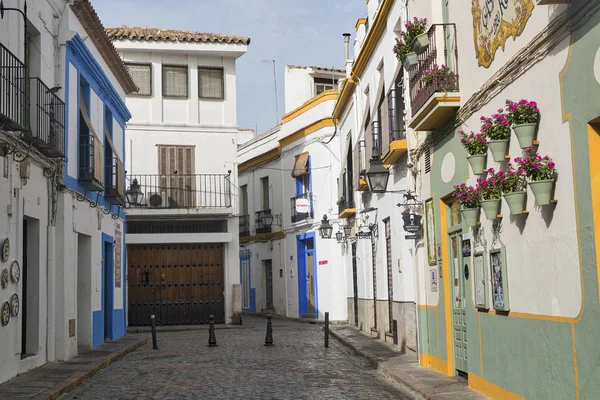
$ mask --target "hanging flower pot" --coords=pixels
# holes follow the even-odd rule
[[[488,147],[492,154],[493,160],[496,162],[501,162],[505,160],[508,144],[508,138],[503,140],[492,140],[488,141]]]
[[[488,220],[493,220],[497,218],[498,210],[501,200],[502,199],[492,199],[490,200],[482,200],[481,202],[481,206],[483,209]]]
[[[477,225],[479,208],[462,208],[461,211],[462,217],[467,227],[473,227]]]
[[[530,181],[528,182],[531,189],[534,195],[537,205],[546,205],[550,204],[551,196],[554,183],[554,179],[546,179],[548,180]]]
[[[520,148],[524,149],[532,146],[536,130],[537,123],[526,123],[528,124],[513,125],[512,128],[519,142]]]
[[[403,61],[403,65],[406,70],[408,71],[412,66],[416,65],[418,61],[417,54],[418,53],[413,52],[409,52],[406,56]]]
[[[467,157],[468,160],[470,164],[474,174],[478,175],[483,173],[485,169],[486,165],[486,161],[487,155],[485,154],[478,154],[476,155],[472,155]]]
[[[426,50],[430,43],[429,36],[428,38],[428,33],[424,33],[417,36],[412,43],[412,47],[413,51],[417,54],[421,54]]]
[[[518,215],[523,213],[525,196],[526,192],[524,191],[516,191],[518,192],[506,193],[503,196],[507,204],[512,215]]]

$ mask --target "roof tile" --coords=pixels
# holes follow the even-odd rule
[[[128,40],[151,41],[193,42],[208,43],[222,43],[250,45],[250,38],[223,34],[206,33],[200,32],[142,27],[131,27],[124,25],[117,28],[107,28],[106,33],[111,40]]]

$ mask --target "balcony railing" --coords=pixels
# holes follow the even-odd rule
[[[139,204],[129,204],[134,208],[164,209],[215,208],[228,208],[232,207],[231,190],[231,179],[229,174],[162,175],[156,174],[146,174],[144,175],[128,175],[129,184],[136,180],[144,196]]]
[[[24,131],[26,127],[25,120],[25,66],[19,59],[4,46],[0,43],[0,129],[15,131]]]
[[[64,120],[65,110],[65,103],[55,94],[38,78],[30,78],[29,115],[29,129],[24,138],[35,141],[35,146],[44,154],[51,157],[59,157],[64,156],[65,150],[64,137],[65,139],[65,124]]]
[[[106,163],[105,168],[105,197],[112,199],[117,203],[123,205],[125,200],[125,173],[123,164],[116,156],[112,156]]]
[[[448,24],[435,24],[429,29],[428,34],[430,43],[426,50],[418,56],[418,63],[410,69],[409,73],[410,79],[410,88],[412,112],[413,116],[425,105],[431,96],[437,92],[459,92],[458,57],[458,49],[456,31],[456,25],[452,23]],[[424,79],[436,65],[439,67],[443,65],[449,66],[450,72],[442,76],[434,74],[432,79],[428,82],[424,82]],[[443,52],[437,49],[442,46]]]
[[[372,134],[373,142],[372,140],[373,146],[373,155],[377,155],[375,154],[381,155],[382,146],[381,145],[381,125],[380,121],[377,120],[372,122]]]
[[[406,133],[404,121],[404,111],[403,107],[400,107],[400,101],[404,101],[401,95],[401,88],[391,90],[388,99],[389,123],[389,143],[391,144],[393,141],[406,139]]]
[[[355,208],[355,204],[353,200],[347,200],[346,198],[342,198],[337,202],[338,206],[338,214],[343,214],[345,210],[353,209]]]
[[[79,181],[85,186],[91,190],[96,191],[104,191],[104,150],[101,141],[92,134],[86,131],[82,130],[79,136],[80,149],[79,160]]]
[[[303,221],[314,217],[312,197],[312,194],[308,193],[307,194],[303,194],[290,198],[291,206],[291,220],[293,223]],[[297,206],[299,202],[296,200],[301,200],[301,202],[308,203],[308,212],[299,212]],[[307,200],[303,202],[302,200]]]
[[[240,215],[239,218],[239,237],[246,237],[250,236],[250,216],[248,215]]]
[[[262,218],[268,215],[272,215],[270,209],[267,210],[263,210],[256,212],[256,222],[255,220],[256,228],[256,233],[259,234],[265,233],[269,233],[272,231],[270,226],[265,225]]]

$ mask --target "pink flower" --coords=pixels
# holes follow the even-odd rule
[[[555,163],[551,161],[549,162],[548,163],[548,167],[552,169],[556,168],[555,167]]]

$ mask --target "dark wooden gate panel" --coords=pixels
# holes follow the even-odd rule
[[[215,315],[215,323],[224,323],[223,244],[176,244],[172,245],[128,245],[128,306],[130,326],[150,326],[150,315],[155,314],[157,325],[189,325],[208,324],[210,315]]]

